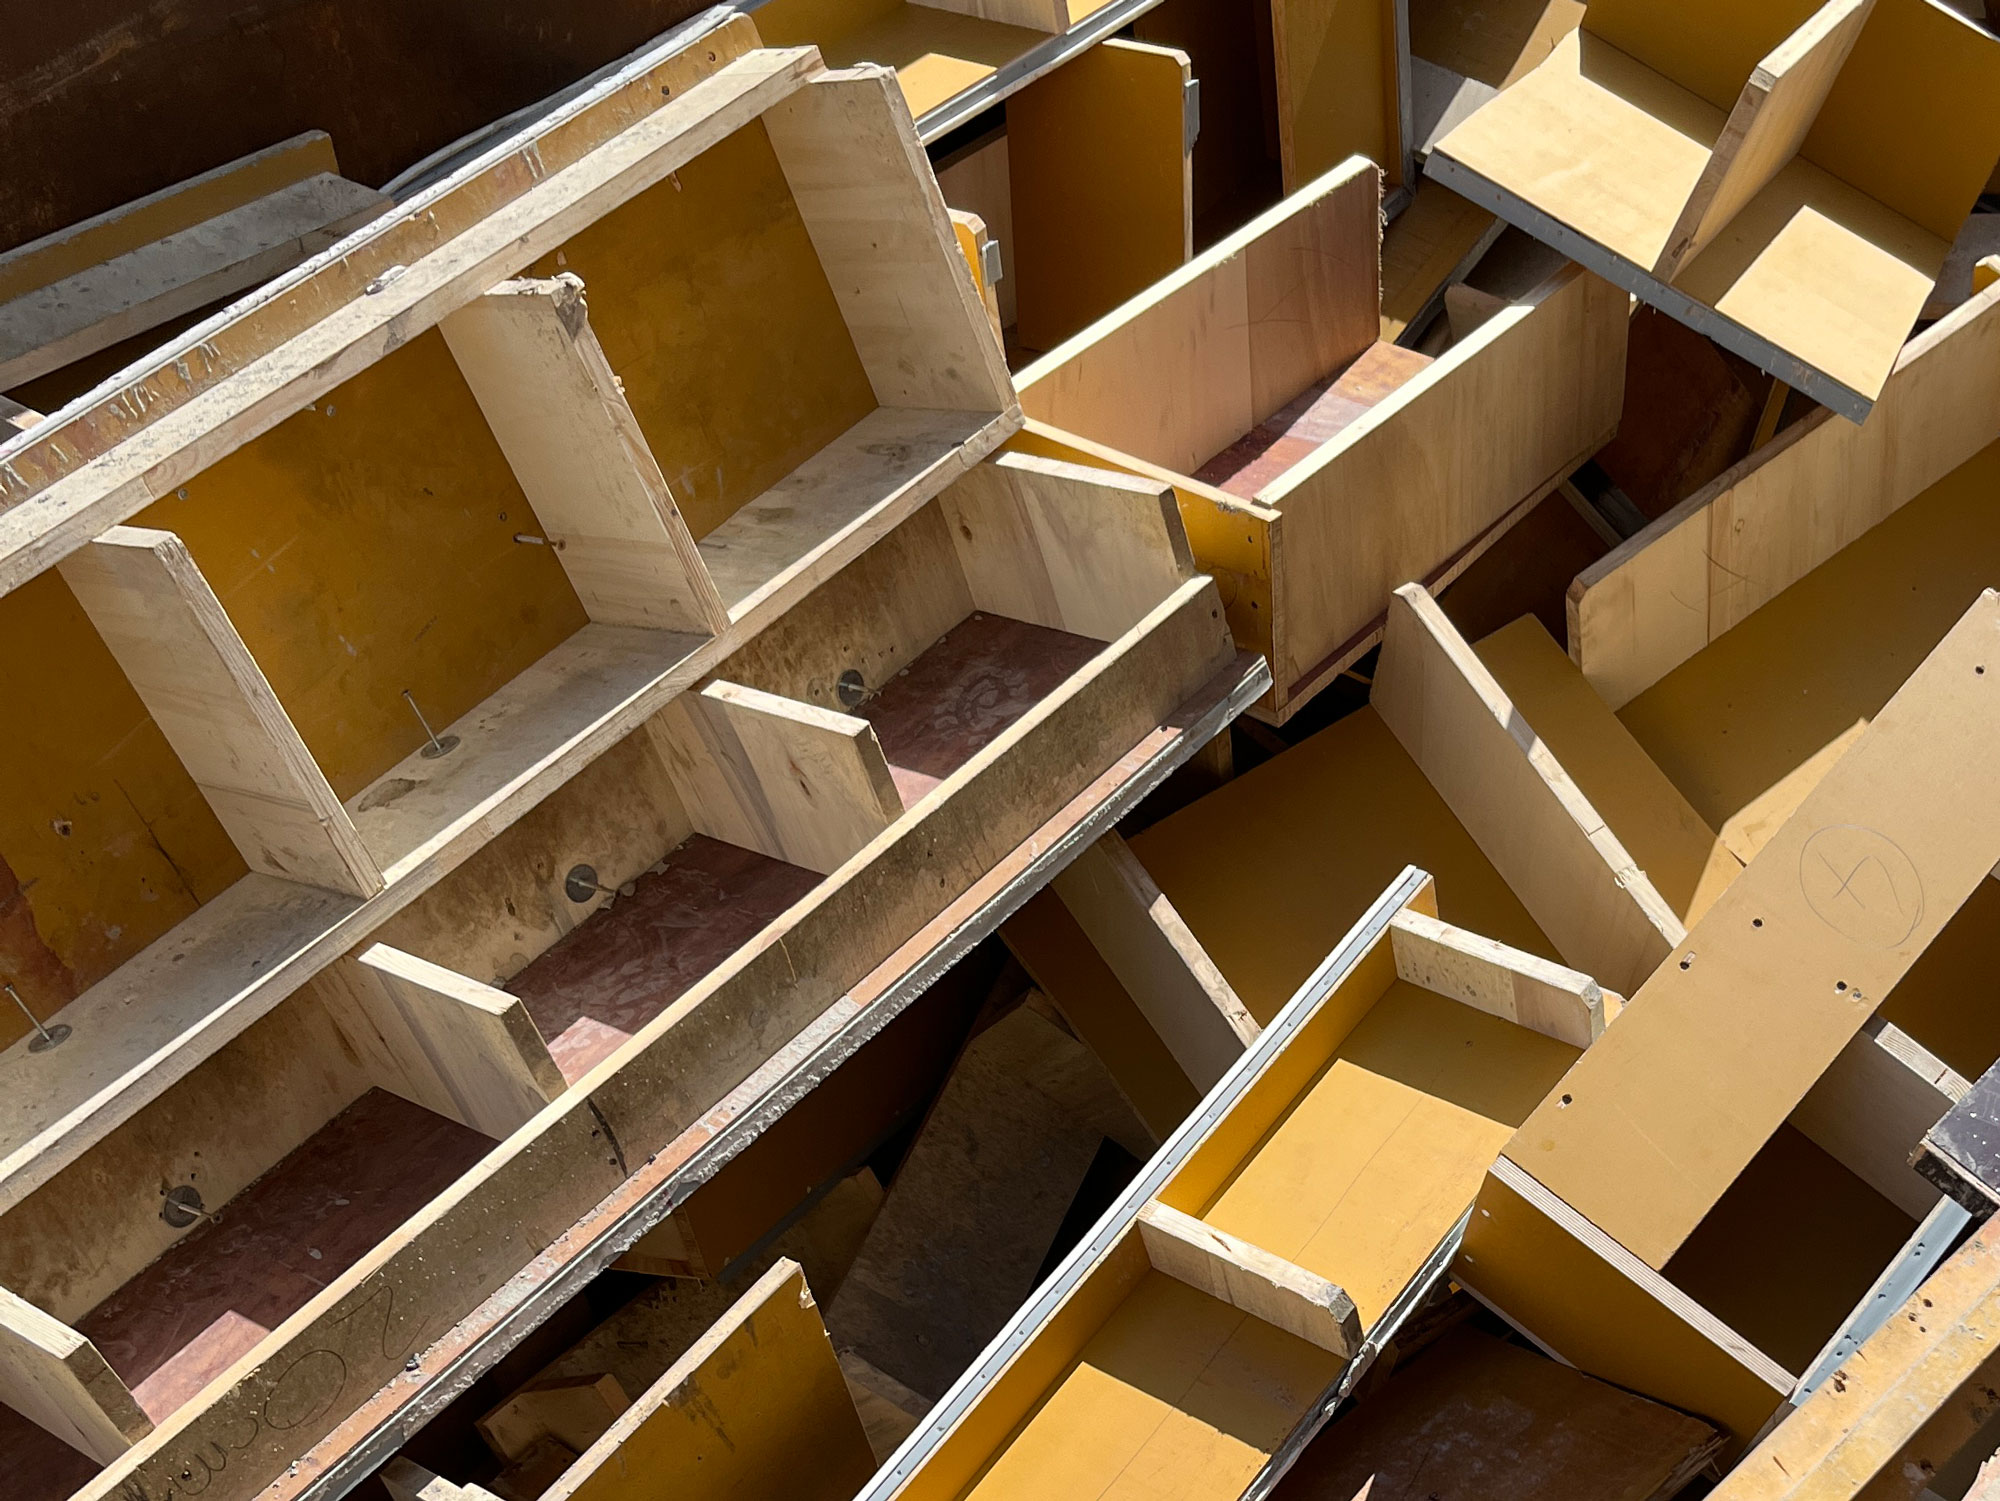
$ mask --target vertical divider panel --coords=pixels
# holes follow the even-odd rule
[[[902,815],[902,804],[874,728],[865,720],[731,683],[719,682],[676,700],[649,722],[678,793],[699,832],[823,874],[832,872]]]
[[[62,562],[62,575],[252,870],[361,897],[382,889],[381,872],[283,707],[180,538],[167,531],[118,526]]]
[[[892,69],[868,65],[818,75],[764,114],[763,121],[876,397],[884,407],[1001,413],[1017,406],[1012,380],[978,295],[962,271],[955,231]]]
[[[152,1428],[129,1390],[89,1340],[11,1292],[0,1287],[0,1401],[77,1449],[102,1463],[111,1463]]]
[[[589,322],[582,281],[567,273],[553,279],[505,281],[443,321],[442,333],[591,621],[716,635],[729,627],[727,610]]]
[[[516,997],[389,946],[375,943],[357,957],[343,958],[317,978],[315,986],[341,1030],[368,1062],[380,1086],[494,1139],[504,1139],[565,1089],[564,1079],[523,1004]]]
[[[1116,639],[1196,571],[1173,488],[1158,481],[1010,451],[974,467],[941,496],[941,504],[976,607],[1051,628],[1108,641]]]

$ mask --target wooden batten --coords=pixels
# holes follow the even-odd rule
[[[2000,635],[2000,594],[1985,592],[1635,996],[1628,1012],[1582,1060],[1565,1085],[1567,1104],[1540,1106],[1508,1150],[1549,1190],[1654,1268],[1662,1268],[1991,871],[2000,845],[2000,803],[1978,765],[2000,727],[2000,678],[1993,666]],[[1755,1009],[1740,1003],[1747,986],[1761,995]],[[1866,878],[1866,901],[1850,884]]]
[[[1591,977],[1446,923],[1431,915],[1405,908],[1390,923],[1398,977],[1582,1049],[1601,1036],[1606,1020],[1606,997],[1601,987]]]
[[[1196,1088],[1205,1093],[1255,1040],[1259,1029],[1225,979],[1123,840],[1113,831],[1082,853],[1053,883],[1054,890]]]
[[[1196,571],[1170,486],[1088,466],[1006,452],[968,472],[941,497],[941,507],[976,607],[1053,629],[1110,641],[1123,633],[1163,594]]]
[[[582,281],[568,274],[547,281],[505,281],[443,321],[443,333],[588,617],[595,622],[713,635],[729,627],[727,611],[589,322]]]
[[[360,1051],[382,1084],[428,1109],[496,1139],[505,1139],[563,1090],[565,1082],[519,999],[379,942],[325,970],[313,983],[346,1038]]]
[[[823,874],[838,868],[902,815],[903,807],[874,729],[864,720],[728,682],[718,682],[674,701],[648,724],[696,831]]]
[[[88,1339],[8,1290],[0,1287],[0,1402],[101,1463],[111,1463],[152,1429],[127,1388]]]
[[[13,388],[267,280],[392,207],[388,196],[340,176],[331,140],[324,131],[309,131],[0,255],[0,390]]]
[[[65,562],[62,574],[252,870],[365,898],[381,888],[381,872],[182,540],[169,532],[117,526]]]
[[[1421,585],[1396,590],[1370,702],[1563,956],[1629,994],[1638,988],[1686,931],[1620,842]]]
[[[803,1501],[844,1501],[875,1471],[874,1457],[819,1313],[797,1262],[781,1258],[543,1493],[545,1501],[632,1501],[661,1493],[688,1498],[798,1497]]]
[[[1580,573],[1568,592],[1569,651],[1601,698],[1618,709],[1831,557],[2000,439],[2000,285],[1990,284],[1904,346],[1867,423],[1856,427],[1823,410],[1810,414]],[[1983,263],[2000,276],[2000,260]]]
[[[1280,1328],[1347,1360],[1357,1357],[1361,1346],[1361,1322],[1351,1299],[1336,1284],[1155,1200],[1141,1209],[1136,1220],[1151,1266],[1275,1327]]]
[[[1129,1475],[1173,1473],[1183,1501],[1268,1492],[1443,1274],[1468,1209],[1506,1134],[1486,1113],[1521,1115],[1561,1081],[1579,1049],[1399,976],[1394,924],[1437,904],[1429,877],[1407,867],[1276,1016],[1064,1264],[988,1347],[952,1401],[935,1408],[901,1449],[901,1464],[862,1491],[863,1501],[935,1501],[1114,1490]],[[1237,1416],[1218,1433],[1217,1401]],[[1478,1077],[1479,1105],[1463,1089]]]

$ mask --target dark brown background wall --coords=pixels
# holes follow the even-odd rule
[[[0,71],[0,249],[10,248],[311,128],[330,132],[346,176],[376,187],[449,142],[620,57],[704,8],[703,0],[158,0],[18,0],[9,9]]]

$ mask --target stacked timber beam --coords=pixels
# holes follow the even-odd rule
[[[460,1501],[1618,1498],[1996,1495],[2000,1032],[2000,234],[2000,43],[1977,0],[1757,0],[1741,5],[1437,0],[760,0],[698,14],[620,61],[612,45],[467,117],[463,99],[320,132],[251,99],[198,163],[152,143],[0,262],[0,965],[0,1491],[27,1501]]]

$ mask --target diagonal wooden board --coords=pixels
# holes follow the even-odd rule
[[[1987,590],[1777,834],[1635,996],[1629,1009],[1568,1075],[1561,1094],[1538,1107],[1505,1150],[1508,1158],[1656,1270],[1667,1261],[1990,871],[2000,853],[2000,782],[1992,775],[2000,736],[2000,594]]]

